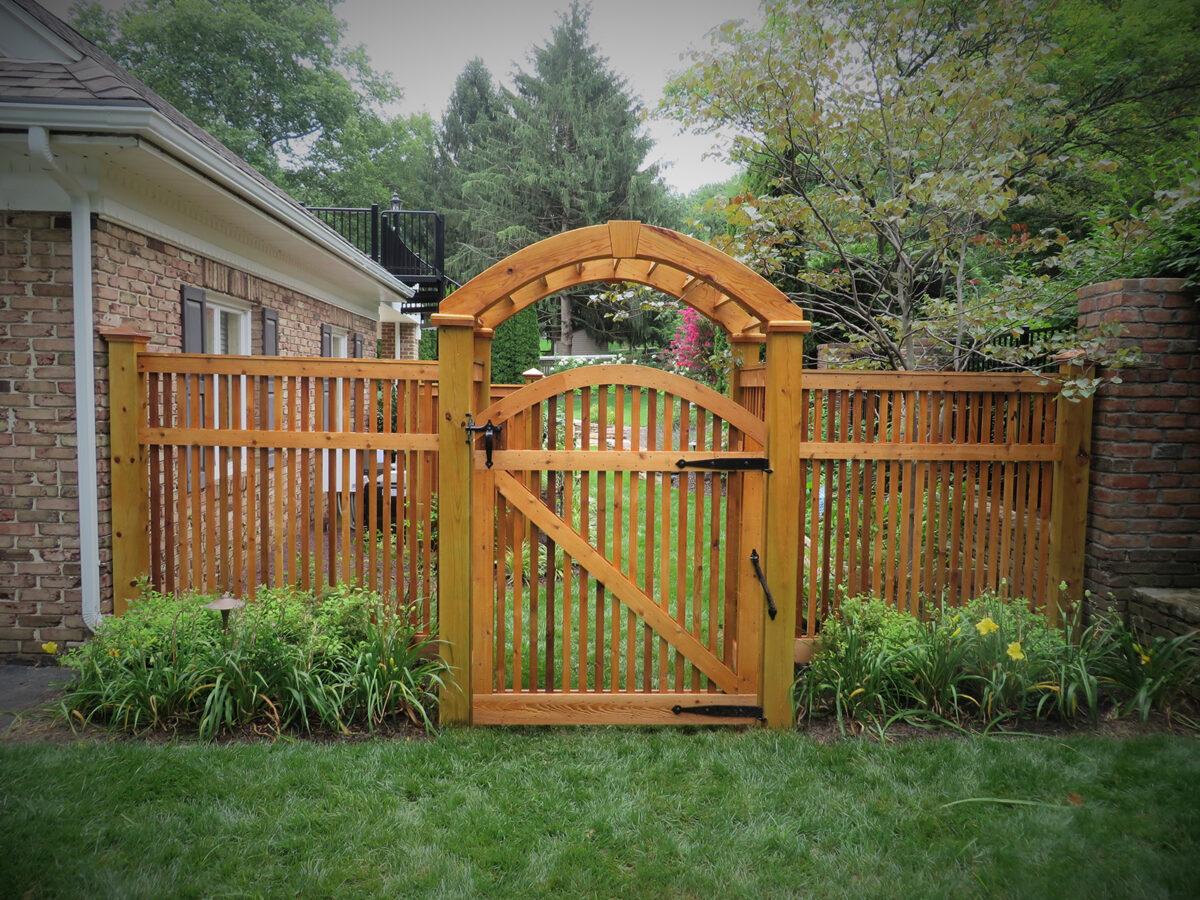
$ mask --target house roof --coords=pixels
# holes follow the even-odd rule
[[[304,237],[340,254],[374,277],[392,293],[407,299],[416,292],[365,256],[256,169],[113,60],[111,56],[33,0],[0,0],[0,4],[16,8],[44,30],[40,59],[16,58],[0,36],[0,104],[59,107],[68,119],[72,111],[104,108],[145,111],[163,117],[167,129],[181,133],[238,174],[246,199],[300,231]],[[85,116],[88,126],[94,126],[97,118]],[[220,181],[229,188],[228,178]],[[195,158],[187,161],[195,167]]]

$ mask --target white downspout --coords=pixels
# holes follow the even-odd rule
[[[100,574],[95,383],[92,241],[90,222],[91,200],[86,190],[74,177],[60,169],[50,146],[49,136],[44,126],[29,127],[28,146],[31,156],[67,194],[71,202],[74,362],[76,386],[75,406],[77,437],[81,594],[82,617],[87,627],[94,631],[101,620],[100,603]]]

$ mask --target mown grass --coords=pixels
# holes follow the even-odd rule
[[[7,896],[50,897],[276,896],[621,897],[1187,897],[1200,895],[1199,743],[1179,736],[937,739],[881,745],[853,739],[824,746],[795,733],[617,729],[449,731],[437,739],[354,743],[152,744],[134,742],[0,745],[0,889]]]

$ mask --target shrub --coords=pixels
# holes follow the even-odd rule
[[[195,732],[203,741],[243,729],[277,734],[286,729],[307,732],[317,729],[346,733],[363,726],[371,732],[408,721],[432,729],[435,694],[446,666],[430,652],[431,639],[418,637],[412,609],[387,607],[374,592],[338,585],[322,599],[290,588],[260,590],[257,599],[232,615],[226,633],[218,615],[204,606],[213,598],[203,595],[167,596],[146,588],[124,616],[107,618],[89,644],[65,655],[63,662],[78,673],[63,698],[62,711],[74,722],[103,724],[121,731],[139,732],[152,729]]]
[[[1200,656],[1195,635],[1142,641],[1119,620],[1104,618],[1076,634],[1054,627],[1021,600],[1007,600],[988,594],[955,609],[942,610],[925,623],[876,599],[861,596],[844,601],[837,615],[827,621],[813,661],[796,679],[795,694],[799,714],[812,718],[834,714],[842,728],[847,720],[884,727],[897,720],[982,726],[986,731],[1008,720],[1038,718],[1074,723],[1084,718],[1095,722],[1106,709],[1117,715],[1137,714],[1144,722],[1152,710],[1170,709],[1172,703],[1185,699],[1200,670]]]

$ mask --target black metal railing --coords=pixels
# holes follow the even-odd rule
[[[444,215],[438,212],[390,208],[384,209],[377,203],[367,208],[323,207],[307,207],[308,211],[399,280],[418,289],[417,297],[405,305],[406,311],[435,311],[445,292],[446,283],[451,281],[444,273],[445,250],[444,246],[445,224]]]
[[[1074,334],[1074,329],[1067,326],[1050,326],[1037,328],[1024,328],[1019,332],[999,335],[989,339],[987,345],[993,347],[1029,347],[1039,343],[1052,341],[1056,336]],[[974,354],[966,365],[966,371],[980,372],[1001,370],[1012,366],[1004,361],[982,354]],[[1023,361],[1024,366],[1038,369],[1047,367],[1052,362],[1050,353],[1042,353]]]

